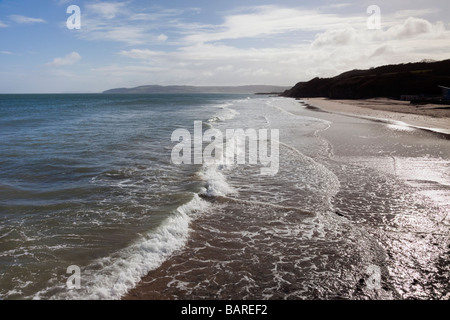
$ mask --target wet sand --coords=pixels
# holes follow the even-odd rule
[[[383,98],[359,100],[332,100],[325,98],[310,98],[302,100],[313,107],[316,107],[326,111],[343,114],[369,118],[374,118],[382,120],[387,120],[397,122],[402,122],[414,127],[450,134],[450,106],[430,104],[426,105],[413,105],[406,101],[400,101]]]
[[[367,232],[374,235],[382,244],[387,255],[385,265],[389,271],[390,279],[401,299],[449,299],[450,289],[450,272],[450,178],[449,170],[450,148],[449,136],[434,132],[448,132],[449,125],[448,110],[438,109],[415,111],[408,103],[383,99],[352,101],[338,101],[323,99],[309,99],[300,112],[309,116],[322,118],[332,122],[330,128],[319,134],[329,141],[333,149],[332,159],[343,165],[344,171],[336,170],[341,186],[341,190],[334,200],[334,207],[347,218],[366,227]],[[363,168],[386,174],[369,178],[363,173]],[[392,182],[404,187],[390,188]],[[358,192],[362,187],[368,190]],[[385,111],[396,110],[404,112]],[[393,179],[390,183],[386,179]]]

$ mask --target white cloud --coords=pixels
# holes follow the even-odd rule
[[[352,3],[339,3],[337,4],[329,4],[328,7],[333,8],[338,8],[338,9],[347,7],[352,6]]]
[[[9,51],[0,51],[0,54],[9,55],[11,55],[13,53]]]
[[[225,22],[221,25],[212,27],[209,31],[197,32],[186,37],[186,42],[207,42],[220,41],[228,39],[237,39],[272,36],[297,31],[317,32],[333,28],[335,29],[350,25],[361,25],[365,23],[364,17],[343,17],[333,14],[322,13],[316,10],[311,10],[295,8],[285,8],[274,6],[260,6],[251,9],[250,12],[225,16]]]
[[[352,18],[353,24],[349,24],[346,16],[332,16],[315,12],[314,25],[304,25],[305,22],[292,20],[283,22],[282,16],[294,16],[290,10],[277,12],[273,15],[265,10],[256,9],[253,11],[265,17],[261,21],[270,22],[263,28],[259,28],[262,22],[251,21],[255,28],[246,26],[241,15],[234,14],[233,18],[224,17],[225,23],[214,26],[191,25],[184,29],[187,35],[174,51],[158,51],[147,49],[133,49],[120,51],[121,56],[140,61],[143,66],[158,66],[165,69],[163,73],[154,72],[149,76],[153,79],[165,80],[170,79],[175,80],[180,84],[190,84],[205,85],[213,83],[224,85],[261,82],[288,85],[315,77],[328,77],[356,68],[368,68],[386,64],[419,61],[425,58],[432,58],[437,60],[448,59],[450,50],[450,34],[442,23],[432,23],[426,19],[415,18],[395,19],[393,15],[385,17],[392,23],[380,30],[368,30],[364,19]],[[267,47],[235,46],[233,41],[224,42],[228,39],[242,39],[254,37],[262,37],[271,41]],[[279,36],[287,34],[296,28],[308,31],[321,28],[318,32],[307,32],[306,41],[299,39],[281,43],[276,42]]]
[[[0,22],[0,28],[4,28],[9,26],[7,25],[1,21]]]
[[[401,10],[394,13],[393,16],[398,19],[405,19],[411,17],[421,17],[425,16],[439,12],[439,9],[435,8],[428,8],[426,9],[415,9]]]
[[[167,41],[168,37],[168,36],[164,34],[160,34],[157,38],[158,40],[163,42]]]
[[[222,24],[208,24],[195,22],[191,20],[186,21],[181,17],[188,12],[198,12],[196,8],[178,9],[154,9],[150,12],[140,9],[136,9],[127,2],[101,2],[87,5],[83,15],[83,27],[80,33],[82,37],[89,40],[122,42],[130,45],[147,44],[150,38],[160,42],[167,40],[165,32],[155,33],[159,30],[171,29],[178,35],[178,39],[170,39],[178,43],[182,42],[188,45],[218,41],[249,38],[264,38],[298,31],[313,32],[324,31],[332,28],[336,29],[351,25],[365,25],[365,16],[348,16],[344,18],[336,14],[329,14],[314,10],[299,8],[288,8],[272,5],[241,8],[240,12],[224,15]]]
[[[403,39],[407,38],[416,37],[423,34],[429,34],[433,32],[433,26],[428,20],[410,17],[401,24],[398,24],[390,28],[386,31],[386,35],[390,38],[395,39]]]
[[[129,45],[136,45],[149,44],[151,40],[155,43],[167,41],[168,37],[160,31],[170,28],[177,24],[176,18],[180,15],[189,10],[163,9],[157,9],[153,8],[152,10],[139,8],[137,9],[130,5],[131,2],[99,2],[93,4],[87,5],[85,10],[83,10],[83,25],[78,35],[84,39],[95,41],[109,41],[120,42]]]
[[[146,61],[150,61],[155,58],[164,56],[167,53],[163,52],[159,52],[151,50],[145,49],[131,49],[133,50],[125,51],[125,50],[120,52],[119,54],[130,58],[142,60]]]
[[[376,48],[372,54],[371,53],[370,58],[374,58],[380,56],[391,54],[395,52],[395,51],[391,45],[381,45],[380,47]]]
[[[356,40],[357,35],[357,31],[351,27],[343,29],[332,29],[325,32],[317,35],[315,40],[312,44],[312,46],[318,48],[326,46],[337,46],[348,45],[352,43]]]
[[[100,67],[90,70],[95,73],[100,73],[105,75],[114,76],[121,76],[129,74],[134,75],[140,74],[145,76],[149,74],[155,72],[164,71],[167,69],[155,67],[135,66],[128,66],[112,65],[110,66]]]
[[[97,31],[93,31],[90,36],[91,36],[100,40],[109,40],[121,42],[131,44],[140,44],[145,43],[145,39],[147,38],[147,33],[145,28],[138,26],[133,26],[122,25],[118,26],[112,26],[108,29],[101,30]]]
[[[86,5],[86,10],[92,12],[92,13],[100,15],[102,18],[111,19],[115,18],[117,15],[122,13],[126,13],[126,3],[116,2],[100,2],[98,3],[97,3]]]
[[[60,58],[62,57],[55,58],[52,62],[47,63],[46,66],[55,67],[65,66],[68,65],[72,65],[76,63],[81,60],[81,58],[80,54],[76,52],[71,52],[73,53],[68,54],[64,57]]]
[[[180,16],[186,12],[197,10],[195,8],[185,9],[184,10],[180,9],[162,9],[158,8],[158,9],[154,8],[151,12],[134,12],[131,8],[127,13],[128,17],[130,21],[137,21],[154,22],[156,21],[161,22],[165,20],[163,19],[170,18]]]
[[[47,22],[43,19],[39,18],[35,18],[19,15],[12,15],[8,17],[13,21],[20,24],[28,24],[41,23],[45,23]]]

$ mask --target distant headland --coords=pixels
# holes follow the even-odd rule
[[[170,86],[150,85],[141,86],[132,88],[118,88],[105,91],[102,93],[109,94],[187,94],[191,93],[224,94],[266,94],[270,93],[279,94],[290,88],[288,87],[265,85],[230,86]]]

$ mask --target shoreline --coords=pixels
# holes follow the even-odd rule
[[[313,109],[317,108],[324,111],[372,120],[381,121],[398,125],[408,126],[433,132],[446,135],[447,138],[450,137],[450,108],[446,108],[439,105],[415,106],[406,101],[400,101],[382,98],[358,100],[334,100],[326,98],[306,98],[300,100]]]
[[[320,233],[306,216],[291,211],[290,206],[275,210],[270,206],[255,205],[247,201],[245,190],[237,199],[211,199],[220,205],[191,221],[188,244],[142,278],[138,284],[122,296],[120,300],[195,300],[200,298],[209,300],[284,299],[356,299],[366,298],[387,300],[417,298],[446,298],[440,292],[434,293],[430,288],[441,281],[425,277],[439,266],[439,257],[443,257],[449,244],[445,239],[444,210],[438,210],[438,201],[446,192],[439,180],[444,165],[438,155],[447,142],[420,130],[404,133],[400,130],[394,134],[384,126],[357,120],[364,117],[373,121],[394,121],[403,114],[391,112],[376,120],[373,110],[341,103],[324,99],[303,100],[307,108],[299,108],[297,101],[280,101],[280,108],[286,112],[282,123],[292,124],[292,129],[286,137],[288,144],[295,150],[304,150],[316,154],[301,142],[309,140],[308,125],[302,126],[290,115],[319,118],[336,124],[321,133],[333,148],[333,159],[324,167],[339,180],[339,193],[333,196],[333,211],[320,216]],[[382,269],[382,290],[373,292],[363,285],[369,263]],[[327,284],[335,278],[324,278],[319,271],[336,272],[335,264],[339,262],[339,288]],[[297,196],[300,188],[294,189],[295,196],[287,192],[282,184],[287,205],[291,200],[301,206],[308,198]],[[301,159],[295,152],[287,163],[295,163],[294,168],[302,168]],[[340,234],[333,241],[334,231],[350,235],[348,243]],[[422,191],[430,193],[441,192],[434,198],[426,198]],[[325,256],[330,265],[315,263]],[[418,144],[426,158],[416,154]],[[410,176],[415,186],[404,183]],[[250,186],[251,177],[243,177]],[[417,260],[422,264],[417,266],[410,263]],[[333,246],[338,241],[343,241],[340,246]],[[289,174],[288,179],[295,179],[295,175]],[[412,249],[405,253],[404,246]],[[346,254],[353,258],[346,261]],[[279,115],[275,109],[271,114]],[[281,125],[272,121],[270,125]],[[313,235],[309,230],[317,231]]]

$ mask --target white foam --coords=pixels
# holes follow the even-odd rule
[[[191,201],[181,206],[161,225],[157,229],[150,232],[144,237],[128,247],[123,249],[111,256],[100,259],[85,268],[81,266],[81,290],[70,290],[60,287],[64,291],[51,297],[58,300],[71,299],[84,300],[119,299],[138,283],[149,272],[157,268],[172,254],[184,246],[188,238],[189,226],[193,214],[204,210],[208,207],[208,203],[195,194]],[[56,288],[52,287],[38,293],[33,299],[40,299]]]
[[[216,156],[211,158],[207,157],[203,157],[203,162],[202,171],[198,173],[201,179],[206,182],[206,186],[200,193],[200,194],[211,197],[218,196],[224,196],[231,193],[235,193],[235,189],[231,187],[226,178],[223,171],[232,166],[231,164],[226,164],[224,154],[223,146],[217,144],[215,147]]]
[[[222,106],[218,112],[213,117],[208,120],[209,123],[214,122],[223,122],[228,120],[232,120],[234,118],[238,115],[239,115],[239,112],[235,110],[228,107],[230,105],[225,105],[227,106]]]
[[[204,163],[203,170],[200,174],[201,178],[205,180],[207,184],[205,189],[201,193],[201,194],[212,197],[217,196],[223,196],[234,193],[236,192],[234,188],[230,186],[225,177],[222,171],[226,166],[218,162],[212,162],[210,163]]]

